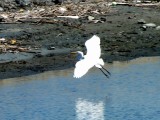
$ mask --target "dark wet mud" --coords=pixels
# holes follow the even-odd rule
[[[33,23],[11,24],[0,24],[0,38],[4,37],[10,39],[15,38],[21,45],[29,47],[35,47],[38,49],[30,53],[12,53],[13,54],[15,59],[11,59],[7,60],[0,55],[0,79],[21,76],[39,73],[44,71],[62,69],[73,67],[75,63],[75,57],[70,54],[71,51],[80,50],[85,52],[84,42],[95,34],[101,38],[102,58],[107,62],[111,62],[115,60],[127,60],[135,58],[142,56],[160,56],[160,30],[158,30],[154,27],[150,27],[144,28],[143,25],[137,22],[141,19],[145,20],[146,23],[153,23],[157,25],[155,26],[160,26],[160,10],[158,9],[146,7],[122,6],[114,6],[116,7],[111,7],[110,12],[104,15],[93,15],[96,19],[102,21],[97,23],[88,22],[85,17],[78,20],[72,20],[72,25],[70,26],[64,23],[54,24]],[[10,53],[4,53],[5,55],[12,54]],[[25,59],[21,59],[24,55],[25,54]],[[74,27],[78,25],[81,27]],[[53,47],[55,49],[49,49]]]

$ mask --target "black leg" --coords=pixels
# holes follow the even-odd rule
[[[108,78],[110,77],[100,68],[99,68],[104,75]]]
[[[104,70],[110,75],[112,74],[106,69],[102,66],[101,66],[103,69]]]

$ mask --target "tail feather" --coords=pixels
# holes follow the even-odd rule
[[[103,66],[104,64],[104,62],[102,58],[101,57],[98,61],[98,65],[99,64]]]
[[[100,66],[104,66],[104,62],[102,58],[100,58],[95,66],[98,68],[103,68]]]

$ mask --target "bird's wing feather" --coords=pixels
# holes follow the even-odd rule
[[[83,60],[78,61],[76,64],[74,72],[74,76],[75,78],[79,78],[86,74],[90,68],[94,66],[94,64],[93,63],[88,61],[87,59],[83,59]]]
[[[94,36],[85,42],[85,45],[87,49],[87,54],[84,56],[89,58],[92,59],[90,58],[94,59],[98,59],[100,57],[101,53],[100,42],[100,38],[98,36],[94,35]]]

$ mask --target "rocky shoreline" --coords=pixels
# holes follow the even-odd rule
[[[85,41],[95,34],[101,38],[102,58],[107,62],[111,62],[115,60],[128,60],[139,57],[146,56],[160,56],[160,31],[157,26],[160,26],[160,20],[158,16],[160,15],[160,9],[156,9],[151,7],[140,7],[124,5],[117,5],[107,8],[107,12],[103,14],[94,13],[87,14],[85,17],[80,17],[80,19],[74,19],[62,18],[61,20],[67,21],[69,22],[54,23],[54,25],[51,21],[47,23],[46,22],[30,22],[16,23],[10,24],[6,23],[0,24],[0,38],[6,38],[8,42],[14,39],[17,41],[13,46],[21,46],[31,49],[30,51],[23,51],[21,52],[11,49],[12,52],[6,52],[0,54],[0,79],[15,77],[17,77],[39,73],[46,71],[52,70],[65,69],[70,67],[74,67],[75,61],[75,57],[69,53],[76,50],[81,50],[85,52],[85,47],[84,45]],[[154,24],[156,26],[146,26],[150,23]]]

